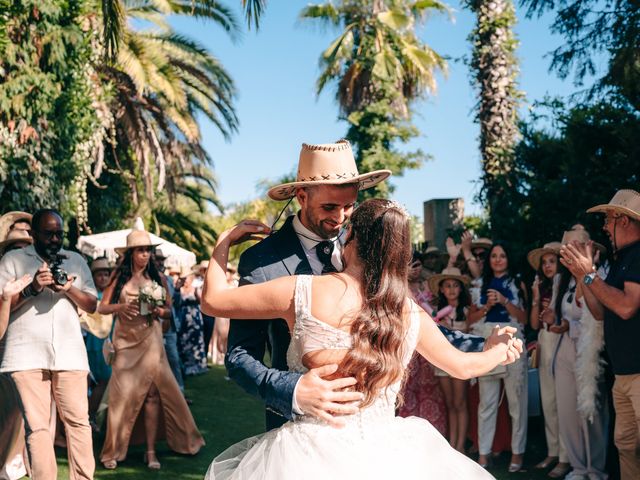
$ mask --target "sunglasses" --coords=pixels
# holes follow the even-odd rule
[[[64,237],[64,231],[60,230],[51,230],[53,231],[46,230],[38,231],[36,232],[48,240],[52,240],[55,236],[59,239],[63,239]]]
[[[153,248],[151,247],[135,247],[134,250],[140,252],[152,252],[153,250]]]

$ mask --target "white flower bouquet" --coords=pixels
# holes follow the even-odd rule
[[[156,283],[155,281],[140,288],[138,298],[140,305],[140,315],[150,315],[155,307],[163,306],[166,302],[166,292],[163,286]]]

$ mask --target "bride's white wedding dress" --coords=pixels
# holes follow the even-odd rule
[[[320,420],[305,414],[277,429],[242,441],[232,446],[215,458],[206,475],[207,480],[259,480],[409,479],[468,480],[493,478],[490,474],[473,461],[450,447],[446,439],[427,421],[418,417],[403,418],[395,416],[395,405],[401,382],[397,382],[381,392],[373,404],[361,410],[358,414],[346,417],[346,426],[340,429],[332,427]],[[298,276],[296,284],[295,298],[296,320],[287,356],[290,370],[303,373],[308,370],[302,363],[303,354],[321,349],[347,349],[351,347],[351,338],[349,333],[337,329],[311,316],[311,276]],[[420,323],[416,305],[405,341],[403,364],[406,367],[415,349]]]

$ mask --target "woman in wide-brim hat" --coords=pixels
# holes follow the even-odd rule
[[[538,371],[542,406],[544,414],[547,449],[547,455],[545,459],[536,464],[535,468],[542,469],[553,468],[549,473],[550,478],[563,478],[570,469],[568,458],[564,445],[560,440],[556,386],[552,371],[553,358],[562,334],[555,325],[549,324],[547,320],[554,321],[553,305],[559,279],[559,252],[562,245],[560,242],[550,242],[541,247],[530,251],[527,256],[528,262],[537,273],[532,286],[532,303],[530,315],[530,324],[533,329],[539,331],[535,354],[538,362]]]
[[[166,280],[151,259],[154,246],[148,233],[142,230],[133,230],[127,237],[127,246],[116,250],[122,257],[115,271],[98,307],[100,314],[114,314],[116,321],[113,333],[113,346],[115,353],[112,365],[106,435],[100,459],[106,469],[113,469],[126,457],[133,427],[141,411],[144,410],[144,422],[146,449],[144,460],[150,469],[160,469],[160,463],[156,455],[155,445],[161,432],[166,432],[168,446],[177,453],[196,454],[204,443],[168,362],[164,348],[162,322],[169,322],[172,314],[171,301]],[[141,313],[140,291],[150,287],[158,302],[146,316]],[[154,283],[164,288],[164,295],[159,295],[162,291]],[[160,425],[164,420],[166,429]]]
[[[584,297],[583,283],[573,276],[569,270],[562,268],[560,272],[560,277],[553,305],[556,321],[565,330],[554,353],[553,368],[557,397],[557,405],[560,437],[566,448],[569,462],[575,474],[597,478],[606,478],[606,443],[599,440],[606,437],[606,426],[608,422],[608,410],[605,405],[599,405],[599,399],[606,398],[606,386],[602,372],[600,354],[604,346],[602,326],[602,322],[595,319]],[[563,246],[575,242],[583,246],[590,241],[590,235],[580,224],[565,232],[562,238]],[[604,247],[594,242],[596,249],[602,252]],[[604,277],[602,268],[597,275]]]
[[[343,139],[333,144],[327,144],[313,145],[304,143],[300,153],[296,181],[277,185],[268,190],[268,196],[274,200],[287,200],[295,196],[297,188],[302,187],[325,185],[358,184],[359,190],[368,189],[383,181],[391,175],[391,170],[384,169],[359,174],[350,143]]]
[[[4,256],[7,252],[11,250],[23,248],[33,243],[33,240],[27,231],[21,230],[10,230],[5,240],[0,243],[0,257]]]
[[[32,220],[32,215],[28,213],[20,211],[11,211],[0,216],[0,238],[5,239],[12,228],[16,223],[22,222],[27,223],[30,225]]]
[[[445,268],[440,274],[434,275],[428,279],[429,287],[437,300],[436,309],[441,312],[448,307],[452,310],[440,320],[440,324],[452,329],[464,332],[468,331],[466,319],[470,302],[468,287],[470,283],[470,278],[462,274],[457,267]],[[449,442],[457,451],[464,452],[469,422],[469,417],[467,403],[467,393],[468,385],[467,381],[453,378],[440,369],[435,368],[435,374],[438,378],[447,405]]]

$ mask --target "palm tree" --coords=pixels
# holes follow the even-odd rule
[[[344,0],[335,5],[331,2],[319,5],[310,5],[302,11],[300,18],[318,20],[326,25],[343,28],[341,33],[322,54],[320,61],[322,72],[317,82],[318,95],[332,81],[338,81],[336,97],[344,117],[379,99],[380,82],[390,82],[401,94],[394,107],[405,119],[409,113],[409,103],[436,88],[435,71],[444,71],[446,67],[444,59],[428,46],[420,42],[415,33],[415,26],[431,12],[447,12],[447,7],[438,1],[366,0]]]
[[[509,179],[514,161],[514,151],[518,138],[518,106],[522,95],[517,88],[518,63],[515,54],[518,44],[513,30],[516,20],[514,5],[511,0],[471,0],[466,4],[477,16],[477,24],[471,35],[474,50],[471,63],[474,83],[479,93],[477,120],[480,125],[480,147],[483,170],[483,196],[487,201],[492,219],[492,228],[496,228],[501,216],[507,216],[506,212],[499,212],[507,206],[500,203],[501,192],[512,187]]]
[[[169,27],[166,17],[171,14],[188,15],[214,21],[235,37],[239,28],[234,15],[220,3],[209,0],[121,0],[113,2],[102,0],[105,58],[98,69],[102,79],[113,89],[113,99],[110,108],[114,118],[111,140],[107,146],[112,171],[119,171],[129,185],[136,214],[146,213],[158,232],[164,228],[180,237],[182,229],[191,233],[194,241],[202,247],[211,234],[203,223],[199,228],[192,212],[204,209],[203,204],[209,202],[218,207],[222,207],[215,194],[215,183],[207,168],[213,163],[202,146],[197,116],[205,115],[227,139],[237,130],[238,121],[233,104],[236,92],[232,79],[219,62],[202,46],[190,39],[176,33]],[[136,29],[134,25],[153,25],[153,29]],[[156,192],[163,192],[157,199]]]

